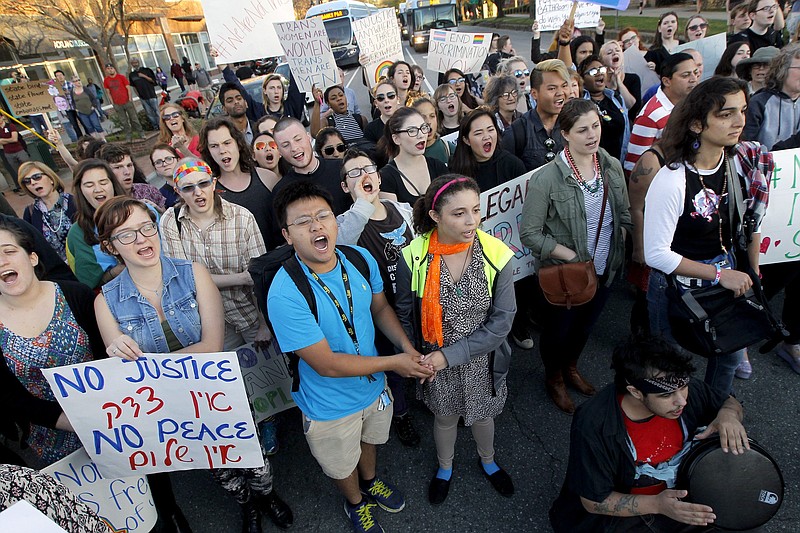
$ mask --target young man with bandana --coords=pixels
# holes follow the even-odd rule
[[[736,399],[692,378],[693,367],[690,358],[679,353],[668,343],[655,337],[642,337],[630,341],[615,350],[612,361],[616,380],[577,409],[572,423],[570,449],[566,478],[560,494],[550,510],[551,524],[556,532],[643,531],[678,531],[687,526],[711,526],[715,519],[714,510],[708,506],[681,501],[687,494],[686,490],[674,490],[678,467],[693,439],[719,438],[723,451],[737,455],[750,448],[742,422],[742,406]]]

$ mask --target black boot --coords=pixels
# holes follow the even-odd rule
[[[288,529],[293,523],[293,514],[289,506],[273,491],[266,495],[258,497],[256,501],[259,510],[267,515],[276,526],[282,529]]]
[[[252,501],[247,503],[240,505],[242,512],[242,533],[262,533],[260,513]]]

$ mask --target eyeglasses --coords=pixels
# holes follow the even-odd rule
[[[162,159],[160,159],[153,161],[154,168],[155,167],[163,167],[172,164],[177,158],[174,156],[167,156]]]
[[[771,6],[767,6],[754,10],[757,12],[762,11],[772,13],[777,11],[779,7],[777,3]]]
[[[524,76],[529,76],[530,72],[527,68],[523,70],[515,70],[513,75],[517,78],[521,78]]]
[[[465,78],[461,77],[459,78],[448,80],[448,82],[447,83],[451,85],[460,84],[464,83],[465,82]]]
[[[381,94],[376,94],[375,96],[375,100],[379,102],[383,102],[385,100],[394,100],[397,95],[393,92],[389,92],[391,93]]]
[[[354,179],[360,177],[361,173],[369,174],[373,173],[377,171],[377,165],[367,165],[363,167],[357,167],[349,170],[345,172],[346,177]]]
[[[177,112],[169,113],[162,115],[162,120],[167,121],[177,118],[181,116],[181,113],[176,111]]]
[[[124,231],[110,237],[108,241],[117,241],[122,245],[129,245],[134,243],[137,239],[137,235],[140,234],[144,237],[150,237],[155,236],[158,232],[158,224],[154,222],[151,222],[144,225],[137,230],[132,230]]]
[[[457,99],[457,94],[455,93],[449,93],[448,95],[444,96],[438,98],[438,102],[443,103],[447,103],[448,101]]]
[[[624,45],[628,45],[638,38],[638,35],[634,35],[626,39],[622,40],[622,44]]]
[[[509,92],[505,92],[500,95],[501,98],[508,99],[517,99],[519,94],[518,90],[514,90]]]
[[[325,210],[327,211],[322,211],[313,216],[303,216],[299,217],[289,224],[287,224],[287,228],[290,226],[296,226],[302,228],[308,228],[314,220],[315,221],[320,223],[324,223],[330,220],[334,215],[333,211]]]
[[[409,137],[417,137],[420,132],[426,135],[432,131],[431,126],[426,123],[419,127],[412,126],[406,129],[397,130],[395,133],[399,133],[403,132],[407,133]]]
[[[548,151],[545,155],[545,157],[548,162],[553,160],[556,155],[554,151],[556,146],[555,140],[551,138],[547,138],[543,143],[545,147]]]
[[[709,25],[708,23],[702,23],[694,25],[690,26],[689,25],[687,29],[692,32],[697,31],[701,29],[707,29]]]
[[[257,141],[254,145],[255,150],[259,151],[263,150],[268,146],[270,147],[269,148],[274,150],[277,149],[277,143],[274,141]]]
[[[205,189],[211,186],[214,181],[210,179],[205,179],[207,180],[202,180],[194,184],[190,184],[178,187],[178,191],[183,194],[190,194],[194,192],[196,188]]]
[[[607,71],[607,67],[603,66],[599,67],[597,67],[590,69],[586,72],[587,75],[592,76],[596,76],[599,74],[605,74]]]
[[[340,153],[344,153],[346,149],[346,145],[344,143],[340,143],[335,146],[325,146],[322,150],[323,154],[329,156],[333,155],[335,151]]]
[[[41,180],[44,176],[44,174],[42,173],[36,173],[20,180],[23,185],[29,185],[33,182],[37,182]]]

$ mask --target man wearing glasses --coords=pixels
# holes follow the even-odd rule
[[[746,41],[750,42],[751,54],[761,47],[771,46],[782,48],[784,44],[782,34],[785,23],[779,4],[774,0],[750,0],[748,6],[748,13],[752,23],[749,28],[733,36],[730,42]]]

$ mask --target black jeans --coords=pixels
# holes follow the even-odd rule
[[[800,262],[787,262],[765,265],[761,266],[762,283],[766,297],[770,300],[785,287],[785,294],[782,315],[782,320],[790,334],[785,341],[790,344],[800,344]]]

